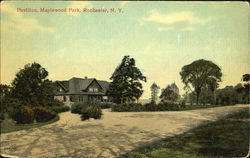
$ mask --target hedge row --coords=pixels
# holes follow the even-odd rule
[[[49,109],[57,113],[66,112],[66,111],[70,111],[70,107],[68,106],[51,106],[53,107],[49,107]]]
[[[14,112],[11,116],[13,120],[15,120],[17,124],[22,124],[33,123],[34,121],[39,122],[46,122],[53,119],[57,116],[57,113],[47,108],[43,107],[33,107],[35,108],[27,107],[22,107]]]
[[[185,105],[181,105],[172,103],[167,103],[151,104],[147,104],[143,105],[139,103],[131,103],[127,104],[117,104],[112,106],[112,111],[117,112],[133,112],[150,111],[168,111],[173,110],[177,111],[180,110],[185,107]]]
[[[5,117],[3,112],[0,112],[0,124],[4,119],[5,121]]]

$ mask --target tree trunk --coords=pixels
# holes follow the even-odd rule
[[[199,103],[199,98],[200,92],[198,90],[196,93],[196,98],[197,96],[196,101],[196,105],[200,104]]]
[[[213,93],[213,105],[216,105],[216,95],[214,90]]]
[[[248,103],[246,104],[250,104],[250,85],[249,80],[247,84],[248,92]]]
[[[248,103],[246,104],[250,104],[250,88],[248,84]]]

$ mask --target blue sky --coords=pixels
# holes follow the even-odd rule
[[[174,81],[184,94],[184,92],[179,73],[183,66],[190,63],[195,60],[202,59],[211,60],[222,68],[223,76],[223,82],[219,84],[221,88],[227,85],[234,85],[240,82],[241,76],[245,73],[249,73],[250,64],[249,45],[249,7],[247,3],[243,2],[166,2],[164,1],[152,2],[36,2],[10,2],[8,1],[1,4],[1,83],[10,84],[14,77],[16,72],[26,64],[35,61],[39,63],[49,71],[49,78],[52,80],[67,80],[73,77],[93,77],[104,80],[108,80],[116,67],[121,61],[124,55],[129,55],[135,59],[136,63],[148,80],[144,85],[144,93],[142,98],[150,98],[150,85],[155,81],[162,89]],[[60,8],[102,8],[106,9],[115,8],[122,8],[123,13],[77,13],[21,13],[16,11],[17,8],[31,8],[35,9],[46,8],[51,8],[55,9]]]

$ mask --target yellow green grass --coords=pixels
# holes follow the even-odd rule
[[[201,126],[183,134],[170,138],[159,141],[143,147],[137,149],[120,157],[139,158],[148,158],[146,157],[155,158],[161,158],[188,157],[243,157],[247,155],[249,147],[249,109],[247,108],[243,111],[241,111],[226,117],[218,121]]]
[[[59,120],[59,116],[56,116],[55,118],[47,122],[37,122],[29,124],[16,124],[14,120],[7,118],[9,119],[4,120],[1,124],[0,122],[1,129],[1,133],[13,132],[16,131],[23,130],[27,130],[33,128],[39,127],[55,122]]]

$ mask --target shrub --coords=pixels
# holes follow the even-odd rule
[[[0,112],[0,124],[5,118],[4,113]]]
[[[80,103],[76,103],[72,105],[71,108],[71,113],[74,113],[81,114],[82,110],[82,109],[85,105]]]
[[[25,106],[27,106],[27,103],[22,102],[17,99],[13,98],[5,97],[5,98],[1,100],[1,112],[6,113],[10,116],[14,115],[17,111],[17,109],[19,109]]]
[[[11,116],[13,119],[14,120],[15,120],[17,124],[19,124],[32,123],[34,120],[34,110],[33,112],[32,108],[26,107],[22,108],[21,108],[15,111]]]
[[[65,112],[70,110],[70,107],[68,106],[53,106],[49,108],[51,110],[57,113]]]
[[[105,102],[107,103],[101,103],[99,104],[100,108],[104,109],[109,108],[113,108],[111,107],[115,105],[115,103]]]
[[[131,103],[127,104],[126,103],[122,104],[116,104],[112,106],[112,111],[121,112],[135,112],[144,111],[144,106],[142,104],[138,103]]]
[[[93,105],[89,106],[85,108],[83,108],[81,114],[82,112],[81,118],[82,120],[86,120],[90,118],[99,119],[100,119],[102,115],[102,111],[100,107],[98,106]]]
[[[51,99],[47,101],[46,100],[45,106],[54,107],[63,107],[64,105],[64,103],[56,99]]]
[[[43,107],[37,107],[33,109],[35,114],[35,120],[38,122],[46,122],[50,120],[51,120],[57,116],[57,114],[55,112]]]
[[[180,103],[181,108],[186,108],[186,100],[182,100]]]
[[[90,117],[88,112],[87,111],[83,111],[81,115],[81,120],[84,120],[82,121],[89,119]]]
[[[148,103],[144,105],[144,110],[147,111],[157,111],[157,104]]]
[[[90,106],[90,108],[89,106],[87,110],[89,111],[90,117],[96,119],[100,119],[102,115],[102,111],[100,107],[94,106]]]
[[[174,103],[162,102],[163,103],[159,103],[157,106],[157,111],[162,111],[175,110],[173,111],[177,110],[180,110],[180,105]]]
[[[121,104],[115,105],[112,107],[112,111],[121,112],[132,112],[149,111],[161,111],[176,110],[180,110],[180,105],[172,103],[162,102],[164,103],[154,104],[149,103],[144,105],[135,103],[125,104]]]

